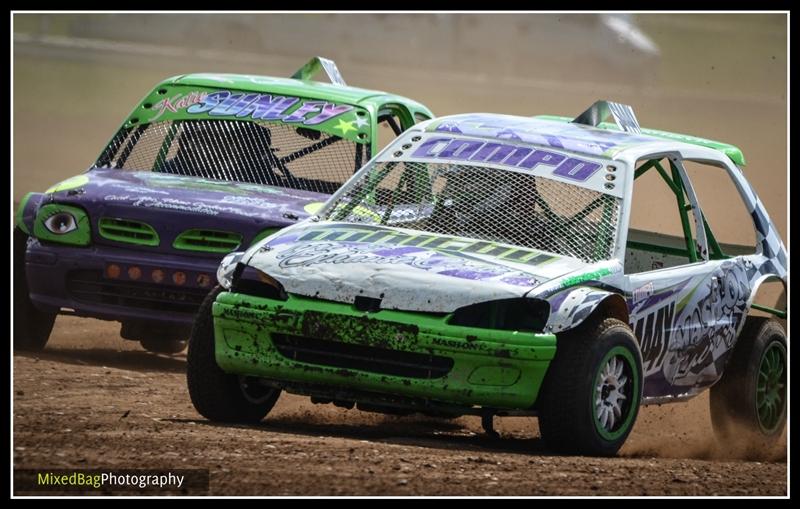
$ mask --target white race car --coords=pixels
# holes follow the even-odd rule
[[[737,166],[745,161],[736,147],[695,137],[640,128],[630,107],[600,100],[576,119],[476,114],[443,117],[411,127],[359,171],[314,216],[225,259],[217,272],[221,286],[204,302],[193,328],[188,355],[188,386],[197,411],[215,421],[257,421],[266,415],[282,390],[311,396],[314,401],[386,412],[425,412],[441,415],[480,414],[488,431],[494,415],[538,414],[543,439],[556,451],[613,456],[629,436],[641,404],[683,401],[710,387],[713,426],[724,436],[743,433],[768,441],[780,436],[786,421],[786,335],[778,320],[749,316],[758,287],[772,278],[787,283],[787,251],[765,209]],[[749,212],[758,243],[748,247],[717,243],[684,166],[692,160],[729,175]],[[684,234],[680,237],[630,229],[632,198],[638,176],[658,172],[674,195]],[[785,311],[758,305],[760,309],[785,319]],[[610,114],[615,123],[600,122]]]

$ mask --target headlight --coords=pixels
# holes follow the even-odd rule
[[[51,232],[55,234],[62,235],[74,231],[78,228],[77,222],[74,216],[68,212],[59,212],[47,218],[44,222],[45,227]]]
[[[265,283],[273,287],[278,290],[282,290],[282,285],[276,280],[267,274],[257,269],[250,267],[255,271],[260,282]]]
[[[217,279],[220,285],[230,291],[232,284],[232,278],[237,265],[244,254],[244,252],[232,252],[225,256],[222,260],[217,270]]]
[[[287,295],[281,283],[269,275],[254,267],[250,266],[238,265],[243,268],[236,278],[232,287],[233,292],[271,299],[282,300],[287,300]]]
[[[33,236],[43,241],[78,246],[88,246],[91,242],[91,229],[89,217],[84,209],[74,206],[56,203],[49,203],[41,207],[37,212],[33,230]]]
[[[478,303],[460,308],[453,312],[449,320],[449,324],[469,327],[493,329],[516,331],[529,331],[542,332],[548,320],[550,309],[549,303],[543,300],[530,298],[512,298]]]

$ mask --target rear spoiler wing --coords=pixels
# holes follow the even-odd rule
[[[339,86],[347,86],[334,61],[320,56],[315,56],[293,74],[290,78],[304,80],[308,81],[321,70],[323,70],[332,84]]]
[[[620,129],[626,132],[636,134],[641,133],[641,129],[631,106],[605,100],[598,100],[591,106],[571,122],[581,124],[597,127],[611,114],[615,122]]]

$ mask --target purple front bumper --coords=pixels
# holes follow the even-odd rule
[[[26,271],[31,301],[40,308],[73,310],[76,315],[116,321],[139,320],[191,325],[197,309],[205,296],[216,283],[216,270],[222,257],[214,258],[178,256],[159,253],[145,253],[105,246],[95,246],[84,248],[45,245],[34,239],[29,243],[26,255]]]

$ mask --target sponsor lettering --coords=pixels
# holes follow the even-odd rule
[[[736,332],[745,315],[746,302],[750,293],[747,277],[743,267],[737,263],[730,263],[722,266],[705,281],[697,292],[700,297],[692,307],[688,305],[680,312],[681,318],[676,325],[673,366],[673,383],[684,385],[711,366],[722,353],[733,347],[736,339]]]
[[[186,94],[177,94],[170,98],[165,98],[158,102],[152,108],[158,112],[151,120],[156,120],[166,111],[176,113],[180,110],[185,109],[191,106],[206,100],[208,93],[199,91],[193,91]]]
[[[554,168],[553,175],[581,182],[588,180],[602,165],[598,163],[573,157],[568,157],[559,153],[496,142],[490,142],[444,137],[434,137],[422,143],[411,157],[444,159],[465,162],[475,162],[490,163],[530,170],[543,166]]]
[[[635,335],[639,339],[642,355],[644,373],[648,373],[661,365],[668,349],[674,316],[675,303],[672,302],[638,319],[634,327]]]
[[[211,116],[222,116],[260,120],[278,120],[288,123],[299,123],[305,125],[318,125],[349,111],[354,110],[353,106],[336,104],[325,101],[316,100],[302,101],[298,97],[251,93],[235,93],[228,91],[219,91],[208,94],[200,100],[187,107],[186,112],[190,114],[207,114]],[[291,108],[299,104],[291,113]]]
[[[311,230],[300,237],[297,241],[341,241],[367,243],[377,243],[404,246],[414,246],[446,252],[451,252],[492,256],[512,262],[530,265],[540,265],[557,259],[557,257],[538,251],[527,249],[507,247],[484,241],[475,241],[428,235],[410,235],[389,230],[376,229],[372,230],[362,227],[365,229],[329,228]]]

